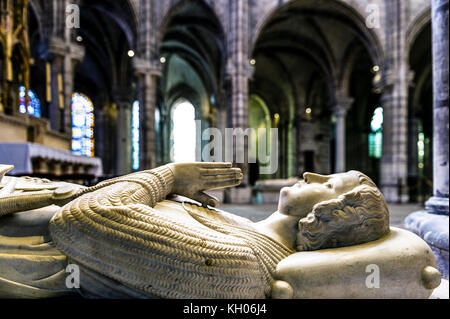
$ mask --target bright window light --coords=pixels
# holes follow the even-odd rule
[[[375,109],[371,122],[370,126],[371,130],[371,133],[369,133],[369,157],[380,159],[382,157],[383,137],[382,128],[383,130],[384,117],[383,110],[382,106]]]
[[[37,117],[41,117],[41,104],[39,99],[33,90],[28,90],[28,94],[24,91],[26,91],[24,86],[20,86],[19,89],[19,112],[24,114],[26,113],[33,116]],[[28,95],[28,98],[25,97]]]
[[[140,158],[139,160],[140,152],[140,106],[139,101],[135,101],[133,104],[132,109],[132,158],[133,168],[134,170],[138,170],[140,166]]]
[[[173,137],[173,158],[174,162],[195,162],[196,158],[196,133],[195,110],[194,106],[190,103],[186,101],[183,101],[174,106],[172,113]]]
[[[77,155],[90,157],[94,157],[94,107],[92,101],[85,95],[81,93],[74,93],[72,96],[72,152]]]

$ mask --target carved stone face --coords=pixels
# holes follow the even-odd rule
[[[293,216],[297,216],[301,218],[305,217],[311,211],[315,204],[326,200],[335,199],[344,194],[359,186],[359,180],[356,174],[349,172],[350,173],[345,173],[329,175],[328,176],[310,173],[306,173],[303,175],[304,179],[298,183],[291,187],[281,188],[278,209],[281,214]]]

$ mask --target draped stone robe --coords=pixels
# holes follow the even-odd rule
[[[54,297],[74,292],[65,285],[67,263],[74,264],[80,269],[80,293],[87,297],[114,298],[263,298],[269,296],[276,264],[292,253],[288,248],[272,239],[255,231],[249,220],[221,211],[202,207],[190,202],[175,202],[164,199],[171,191],[174,178],[167,166],[156,169],[132,174],[101,183],[93,188],[70,187],[63,185],[46,191],[49,201],[44,208],[11,214],[11,204],[6,203],[4,194],[0,201],[0,225],[0,297]],[[65,204],[62,208],[49,205],[53,203]],[[3,191],[7,188],[3,182]]]

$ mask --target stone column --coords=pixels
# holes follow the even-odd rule
[[[303,150],[302,139],[303,121],[301,115],[297,114],[297,118],[296,123],[297,127],[296,132],[296,159],[297,157],[295,170],[297,177],[301,177],[304,172],[304,161]]]
[[[343,95],[337,95],[333,112],[336,118],[336,143],[335,166],[336,173],[345,172],[346,168],[346,116],[348,111],[353,103],[354,99]]]
[[[249,7],[248,0],[230,1],[231,11],[231,18],[229,42],[229,59],[227,65],[227,69],[228,77],[231,83],[231,104],[229,108],[229,123],[233,129],[240,128],[245,130],[249,127],[248,118],[248,103],[250,70],[249,55]],[[246,156],[246,163],[236,163],[237,167],[241,168],[244,175],[241,183],[241,187],[230,190],[231,201],[235,203],[248,203],[251,199],[251,190],[248,186],[248,156]],[[248,151],[248,141],[246,140],[243,144],[239,143],[233,143],[235,151]]]
[[[108,158],[111,155],[108,153],[109,149],[107,142],[107,131],[108,121],[107,116],[105,113],[107,108],[103,105],[98,105],[95,114],[95,137],[94,135],[95,141],[95,150],[96,156],[102,159]]]
[[[248,33],[249,35],[248,24],[248,0],[231,1],[231,18],[233,22],[231,25],[230,44],[230,58],[228,62],[228,73],[231,79],[231,88],[232,92],[231,99],[231,124],[235,127],[248,128],[248,83],[249,79],[248,74],[249,64]]]
[[[141,142],[140,140],[141,152],[140,158],[141,165],[140,170],[155,168],[156,164],[156,145],[155,116],[156,92],[158,81],[161,75],[161,65],[157,62],[151,63],[147,61],[136,58],[133,61],[135,70],[138,80],[138,98],[140,105],[141,131]]]
[[[162,73],[162,66],[160,62],[160,56],[159,47],[161,39],[160,30],[160,10],[161,5],[160,1],[140,1],[139,10],[139,28],[136,41],[136,57],[133,58],[133,64],[138,86],[138,97],[140,108],[140,170],[150,169],[156,167],[157,163],[156,158],[156,141],[155,120],[156,92],[159,79]]]
[[[83,60],[85,50],[83,46],[74,42],[74,37],[78,29],[69,27],[66,23],[66,11],[67,5],[72,4],[79,5],[81,0],[59,0],[57,1],[48,1],[43,11],[42,31],[45,39],[47,39],[47,50],[42,57],[50,63],[51,85],[51,102],[49,106],[49,112],[50,122],[52,130],[63,132],[70,137],[72,128],[71,115],[71,99],[73,94],[75,65]]]
[[[62,115],[62,111],[64,107],[60,98],[60,92],[63,88],[59,87],[60,83],[59,82],[58,77],[62,77],[63,61],[63,56],[55,54],[51,54],[50,63],[50,75],[51,79],[50,86],[51,97],[51,101],[49,105],[49,112],[50,126],[52,130],[57,131],[63,131]]]
[[[412,189],[410,188],[409,192],[411,201],[417,201],[418,191],[418,138],[419,121],[416,117],[412,117],[409,121],[408,144],[408,184]]]
[[[434,163],[433,172],[433,176],[434,196],[427,203],[427,209],[448,215],[449,211],[449,111],[449,43],[448,0],[432,0],[432,7],[433,71],[433,96],[434,100],[433,111],[434,120],[433,141],[433,159]]]
[[[132,151],[131,134],[131,103],[128,90],[124,90],[116,89],[114,93],[115,102],[117,106],[117,117],[116,124],[117,132],[116,155],[117,164],[116,167],[116,175],[125,175],[131,172],[131,155]]]
[[[225,89],[221,87],[218,91],[216,98],[216,105],[218,112],[217,120],[218,126],[222,133],[223,134],[225,133],[225,129],[227,126],[227,111],[226,94]]]
[[[248,15],[248,0],[231,1],[231,17],[232,21],[230,33],[230,58],[228,62],[228,72],[231,82],[231,127],[236,128],[248,129],[248,117],[249,61],[248,34],[249,36]],[[242,185],[245,186],[248,181],[248,163],[238,163],[244,174]],[[236,145],[236,149],[248,149],[246,142],[245,145]]]
[[[390,84],[385,86],[381,102],[384,112],[383,135],[383,150],[380,168],[380,187],[387,201],[391,203],[405,203],[409,201],[407,185],[408,169],[408,150],[407,101],[407,86],[403,83],[397,83],[403,81],[399,79],[392,79],[391,74],[393,77],[395,72],[391,72],[388,80]]]
[[[49,113],[51,128],[56,131],[64,132],[71,135],[71,98],[73,93],[74,81],[74,72],[76,64],[82,61],[85,52],[83,47],[74,43],[59,38],[53,37],[49,40],[46,55],[51,64],[51,101]]]
[[[295,110],[295,121],[296,133],[295,137],[296,149],[296,153],[295,172],[296,176],[301,177],[304,172],[305,167],[304,162],[304,146],[305,142],[304,141],[303,136],[306,131],[305,127],[304,127],[308,120],[305,115],[306,95],[303,89],[298,96],[298,100],[296,101]],[[299,83],[300,86],[305,86],[306,88],[307,83]]]
[[[294,126],[292,120],[288,125],[287,137],[288,151],[288,155],[287,153],[288,159],[287,176],[288,178],[293,177],[296,175],[294,171],[295,160],[295,156],[294,135]]]
[[[65,55],[64,60],[64,77],[63,75],[64,83],[64,101],[65,105],[64,112],[64,132],[71,135],[72,125],[72,111],[71,107],[72,95],[74,91],[75,68],[78,63],[81,63],[84,57],[85,51],[84,47],[74,43],[70,43],[67,49],[69,53]]]
[[[409,201],[407,184],[408,168],[408,101],[409,87],[413,76],[407,61],[408,50],[404,28],[407,22],[408,12],[408,1],[387,1],[385,6],[386,20],[386,56],[384,60],[384,65],[381,69],[382,81],[379,85],[382,90],[382,95],[380,103],[384,111],[383,136],[383,151],[380,168],[380,181],[379,186],[388,202],[395,203],[405,203]]]
[[[449,0],[432,0],[433,75],[433,96],[434,100],[433,111],[434,118],[433,143],[434,152],[433,162],[434,172],[433,176],[434,196],[425,203],[426,211],[415,212],[407,217],[405,221],[405,226],[419,235],[430,245],[436,257],[438,267],[444,278],[448,279],[449,259],[449,157],[449,141],[448,137],[449,131],[449,89],[448,85],[449,67],[449,26],[448,22]]]

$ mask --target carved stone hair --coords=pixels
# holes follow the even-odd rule
[[[390,230],[389,225],[389,212],[384,197],[375,184],[368,176],[356,171],[351,171],[350,173],[356,174],[359,179],[360,185],[349,192],[340,196],[336,199],[321,202],[315,205],[312,211],[304,218],[299,221],[299,230],[297,236],[297,250],[301,251],[340,247],[360,244],[376,240],[388,234]]]

